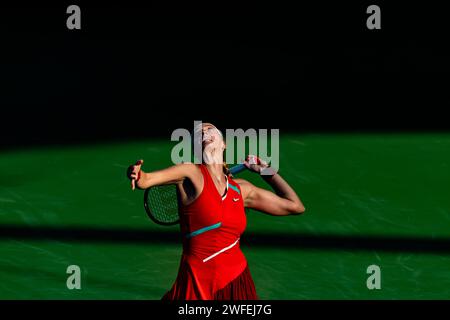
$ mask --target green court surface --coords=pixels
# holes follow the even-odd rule
[[[242,240],[242,248],[248,260],[259,296],[263,299],[450,299],[450,134],[286,134],[282,133],[280,143],[280,172],[298,192],[308,210],[303,216],[274,217],[249,211],[247,231]],[[158,227],[148,219],[142,205],[143,191],[131,191],[125,175],[126,166],[137,159],[145,158],[144,171],[170,165],[170,151],[174,144],[167,139],[77,146],[26,148],[0,152],[0,299],[159,299],[171,286],[176,276],[181,250],[176,227]],[[366,285],[367,267],[374,264],[381,268],[381,290],[369,290]],[[81,269],[81,290],[69,290],[66,286],[68,265],[78,265]],[[246,171],[242,176],[263,187],[261,179]]]

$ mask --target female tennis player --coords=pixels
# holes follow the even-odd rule
[[[177,278],[171,289],[164,295],[163,299],[174,300],[253,300],[258,299],[246,259],[239,247],[239,239],[246,227],[246,217],[244,208],[251,208],[275,216],[281,216],[304,213],[305,209],[297,194],[279,174],[272,172],[269,176],[270,167],[256,156],[248,156],[244,164],[249,170],[259,174],[266,169],[265,174],[260,176],[273,188],[273,192],[257,187],[244,179],[233,179],[224,161],[225,144],[221,132],[210,123],[202,123],[197,130],[201,132],[199,141],[193,143],[201,143],[203,156],[202,164],[179,164],[159,171],[145,172],[141,170],[142,160],[131,166],[128,174],[132,188],[145,189],[156,185],[169,184],[176,184],[178,192],[179,202],[180,227],[183,234],[183,251]]]

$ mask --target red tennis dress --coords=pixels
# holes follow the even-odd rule
[[[226,195],[220,195],[205,165],[199,165],[204,178],[204,186],[201,194],[193,203],[187,206],[180,206],[180,224],[183,237],[183,251],[177,278],[170,291],[165,294],[163,299],[172,300],[253,300],[257,299],[255,288],[245,257],[240,249],[239,240],[246,227],[246,218],[243,201],[239,185],[228,177]]]

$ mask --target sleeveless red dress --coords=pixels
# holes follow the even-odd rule
[[[199,165],[204,178],[204,186],[201,194],[193,203],[187,206],[180,206],[180,225],[183,238],[183,251],[177,278],[170,291],[165,294],[163,299],[172,300],[253,300],[257,299],[255,288],[245,257],[240,249],[239,240],[246,227],[246,218],[240,186],[229,177],[227,184],[227,190],[224,196],[220,195],[205,165]]]

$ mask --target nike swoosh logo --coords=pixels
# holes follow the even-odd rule
[[[239,201],[239,198],[233,198],[234,203],[235,202]]]

